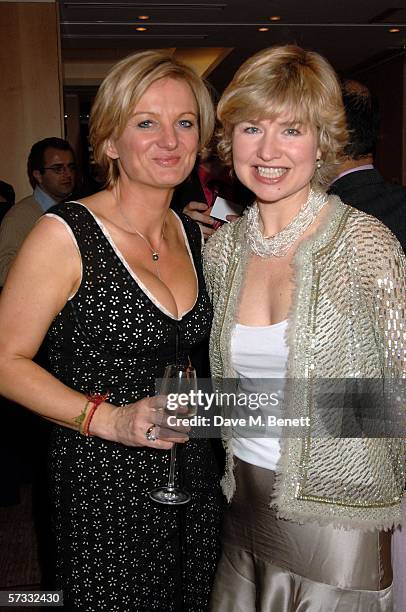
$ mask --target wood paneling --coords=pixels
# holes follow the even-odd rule
[[[1,138],[0,157],[0,178],[14,185],[18,200],[32,192],[26,174],[26,165],[28,154],[33,143],[46,137],[63,135],[63,128],[58,21],[56,4],[43,2],[27,3],[0,3],[0,38],[2,42],[0,49],[0,134]]]

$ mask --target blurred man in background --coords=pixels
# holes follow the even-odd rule
[[[374,155],[379,133],[380,116],[378,102],[365,85],[353,80],[345,80],[342,86],[344,104],[349,132],[349,143],[345,150],[346,158],[340,167],[338,176],[330,187],[329,192],[338,195],[344,202],[381,220],[396,236],[406,253],[406,187],[392,183],[386,182],[374,166]]]
[[[34,190],[32,194],[18,202],[6,213],[0,228],[0,286],[3,286],[11,265],[26,236],[40,216],[55,204],[68,198],[74,189],[76,176],[76,165],[73,150],[68,142],[60,138],[52,137],[40,141],[34,144],[29,155],[27,167],[30,182]]]

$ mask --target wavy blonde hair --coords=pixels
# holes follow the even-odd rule
[[[213,133],[215,121],[212,99],[205,84],[192,68],[161,52],[153,51],[146,51],[131,55],[116,64],[109,72],[100,86],[93,105],[89,122],[90,130],[90,142],[93,148],[94,159],[106,177],[106,186],[113,186],[117,181],[119,174],[118,162],[107,155],[106,148],[109,139],[119,137],[122,133],[133,113],[135,106],[150,85],[161,78],[171,78],[185,81],[190,87],[196,100],[198,112],[200,143],[200,154],[205,154]]]
[[[305,50],[294,45],[283,45],[269,48],[261,51],[250,58],[241,66],[224,92],[218,104],[217,115],[222,125],[218,131],[218,149],[220,158],[228,165],[232,166],[232,138],[235,125],[240,122],[248,120],[273,119],[288,111],[294,121],[314,126],[317,131],[322,163],[321,168],[316,168],[311,184],[324,188],[329,185],[332,179],[337,173],[337,165],[343,160],[343,151],[348,139],[345,114],[340,85],[335,72],[327,60],[317,53]]]

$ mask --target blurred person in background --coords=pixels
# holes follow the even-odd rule
[[[33,193],[15,204],[5,216],[0,227],[0,286],[4,285],[10,267],[25,238],[43,213],[56,204],[68,198],[75,188],[76,166],[73,150],[68,142],[60,138],[50,137],[37,142],[32,147],[28,159],[27,167],[29,179],[34,190]]]
[[[15,192],[12,186],[4,181],[0,181],[0,222],[11,207],[15,202]]]
[[[329,188],[329,193],[338,195],[342,201],[362,211],[374,216],[384,223],[396,236],[406,253],[406,187],[385,181],[383,177],[374,166],[374,157],[379,135],[380,115],[378,101],[362,83],[352,80],[345,80],[342,84],[342,90],[344,106],[349,134],[349,141],[344,150],[345,155],[338,169],[338,175],[333,181]]]

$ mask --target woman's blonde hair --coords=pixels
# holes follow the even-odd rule
[[[133,113],[135,106],[150,85],[161,78],[171,78],[185,81],[190,87],[196,100],[198,112],[200,141],[200,152],[204,155],[213,133],[215,120],[212,100],[207,88],[201,79],[192,68],[163,53],[155,51],[145,51],[130,56],[117,63],[109,72],[100,86],[93,105],[90,118],[90,142],[93,148],[94,161],[100,166],[106,177],[106,186],[111,186],[115,184],[119,175],[119,170],[117,160],[111,159],[106,153],[106,146],[109,139],[119,138]]]
[[[222,125],[218,134],[219,139],[218,144],[219,155],[227,165],[232,165],[232,137],[234,128],[237,123],[247,120],[273,119],[282,113],[289,113],[293,120],[314,126],[318,134],[318,142],[321,153],[321,168],[316,167],[312,183],[321,187],[326,187],[337,172],[337,166],[342,160],[344,147],[348,140],[345,115],[340,86],[335,72],[326,59],[314,52],[308,51],[294,45],[286,45],[265,49],[248,59],[239,69],[221,97],[218,105],[217,114]]]

